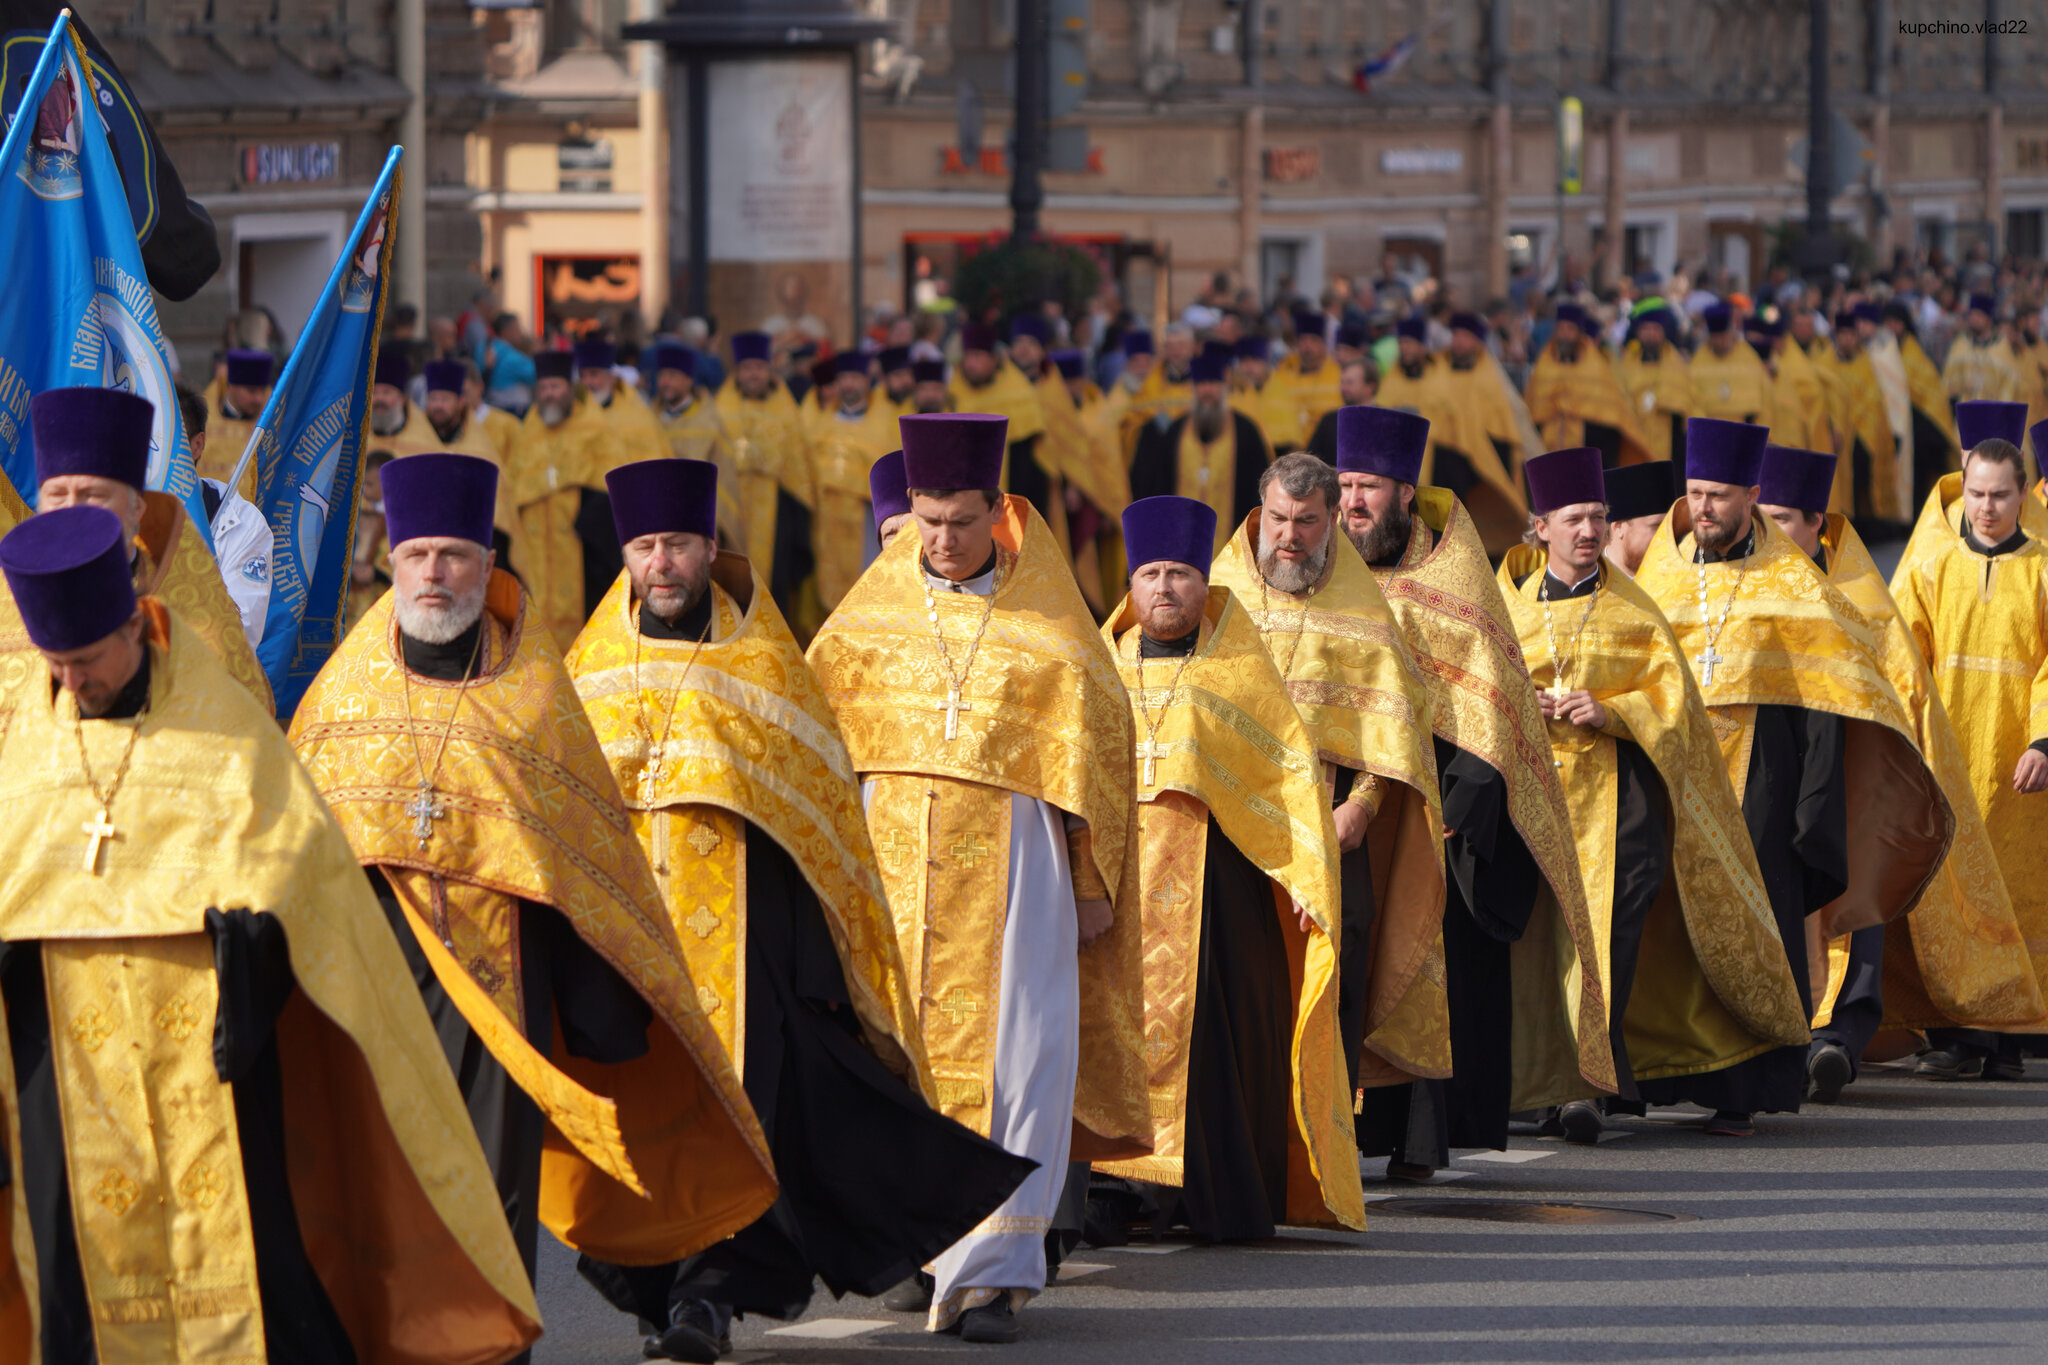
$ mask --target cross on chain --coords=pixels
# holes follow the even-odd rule
[[[649,746],[646,762],[638,778],[639,800],[643,805],[652,804],[661,776],[662,746],[658,743]]]
[[[1702,686],[1711,686],[1713,681],[1715,666],[1724,661],[1725,657],[1718,652],[1712,643],[1709,643],[1699,658]]]
[[[933,709],[946,712],[945,740],[951,743],[957,736],[957,725],[959,713],[972,713],[971,705],[963,699],[958,685],[949,684],[946,699],[935,704]]]
[[[419,785],[418,793],[404,809],[404,813],[413,819],[413,833],[419,848],[425,850],[434,832],[433,821],[445,818],[447,812],[444,804],[440,801],[431,784],[423,781]]]
[[[1149,788],[1156,786],[1156,760],[1167,755],[1168,750],[1165,745],[1157,743],[1148,737],[1139,741],[1136,747],[1136,753],[1144,762],[1142,780],[1142,785]]]
[[[103,805],[95,817],[80,826],[81,833],[87,836],[88,841],[83,860],[83,870],[89,875],[97,875],[101,849],[104,842],[118,837],[116,828],[109,819],[108,810]]]

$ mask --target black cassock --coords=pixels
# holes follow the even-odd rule
[[[835,1294],[881,1295],[964,1236],[996,1209],[1036,1166],[927,1106],[862,1044],[839,958],[815,895],[787,853],[763,829],[749,823],[745,838],[747,918],[744,1086],[768,1139],[782,1193],[766,1214],[741,1232],[677,1264],[628,1268],[582,1256],[578,1269],[614,1306],[655,1324],[669,1324],[672,1307],[697,1298],[782,1319],[800,1316],[810,1302],[814,1274]]]
[[[668,1325],[672,1307],[697,1298],[782,1319],[800,1316],[810,1301],[814,1274],[835,1294],[881,1295],[971,1231],[1037,1167],[926,1105],[863,1045],[840,959],[814,891],[786,852],[766,831],[749,822],[745,834],[746,955],[745,1089],[769,1143],[782,1193],[768,1212],[741,1232],[681,1262],[649,1267],[624,1267],[582,1256],[578,1269],[614,1306],[652,1323]],[[651,637],[700,640],[712,625],[708,595],[672,624],[641,609],[639,628]]]
[[[1149,421],[1141,429],[1129,473],[1132,498],[1179,494],[1179,449],[1191,414],[1184,414],[1164,426]],[[1226,407],[1226,420],[1232,423],[1235,457],[1231,491],[1232,525],[1238,525],[1260,506],[1259,479],[1271,458],[1258,424],[1243,414]]]
[[[1509,1113],[1512,1055],[1511,945],[1526,931],[1541,881],[1540,871],[1508,815],[1505,780],[1490,764],[1440,738],[1434,738],[1445,826],[1457,832],[1445,844],[1447,893],[1443,924],[1453,1077],[1366,1090],[1356,1128],[1361,1151],[1429,1165],[1448,1165],[1450,1147],[1505,1149]]]

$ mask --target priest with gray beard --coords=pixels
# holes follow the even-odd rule
[[[1234,528],[1260,506],[1259,478],[1271,461],[1271,452],[1257,423],[1229,406],[1227,384],[1231,347],[1213,342],[1194,358],[1191,368],[1193,395],[1190,410],[1164,427],[1148,422],[1140,431],[1130,471],[1132,500],[1167,495],[1187,497],[1208,504],[1217,513],[1219,526]]]

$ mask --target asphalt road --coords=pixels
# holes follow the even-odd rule
[[[1080,1250],[1068,1277],[1025,1310],[1025,1341],[1013,1347],[971,1347],[864,1300],[819,1298],[795,1331],[768,1320],[737,1324],[733,1361],[817,1365],[996,1355],[1014,1365],[1032,1363],[1697,1361],[1742,1358],[1955,1364],[2048,1362],[2048,1061],[2034,1060],[2029,1081],[1951,1085],[1914,1081],[1900,1068],[1869,1068],[1840,1105],[1761,1119],[1754,1139],[1711,1139],[1699,1132],[1697,1110],[1655,1110],[1647,1120],[1621,1120],[1597,1149],[1517,1136],[1509,1153],[1463,1154],[1429,1189],[1387,1186],[1368,1166],[1367,1198],[1423,1195],[1463,1200],[1566,1200],[1692,1216],[1693,1221],[1605,1226],[1506,1223],[1373,1211],[1363,1235],[1289,1229],[1269,1244]],[[621,1365],[641,1358],[635,1328],[574,1277],[572,1255],[544,1235],[540,1299],[550,1330],[534,1354],[535,1365]]]

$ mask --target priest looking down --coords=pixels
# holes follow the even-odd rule
[[[1881,637],[1883,669],[1911,716],[1917,746],[1941,784],[1956,820],[1956,837],[1940,873],[1909,917],[1838,938],[1830,945],[1825,990],[1816,970],[1813,1044],[1809,1055],[1810,1099],[1831,1103],[1856,1075],[1869,1041],[1881,1026],[1926,1031],[1935,1045],[1958,1027],[2008,1027],[2042,1023],[2042,1003],[2021,927],[1976,801],[1964,752],[1930,674],[1862,540],[1844,515],[1827,511],[1837,456],[1773,445],[1766,447],[1759,483],[1762,510],[1852,602]],[[1931,1054],[1920,1063],[1922,1074],[1945,1080],[1943,1060]],[[2025,405],[1975,404],[2016,408],[2009,431],[2021,436]]]
[[[460,1086],[530,1276],[540,1221],[575,1250],[624,1264],[676,1261],[739,1231],[768,1209],[777,1192],[763,1135],[689,976],[670,918],[600,747],[551,641],[486,547],[497,472],[487,461],[460,455],[421,455],[391,462],[382,472],[395,581],[318,674],[293,718],[292,741],[374,886]]]
[[[1605,557],[1624,574],[1633,577],[1656,532],[1677,496],[1669,461],[1652,461],[1606,469],[1603,474],[1608,512],[1608,540]]]
[[[811,486],[802,417],[796,400],[771,368],[772,338],[761,332],[742,332],[732,336],[732,373],[713,400],[732,444],[738,480],[734,493],[746,519],[742,542],[760,568],[779,607],[786,615],[793,609],[801,583],[812,574],[810,528]]]
[[[1228,356],[1207,348],[1191,361],[1192,401],[1188,410],[1165,425],[1149,424],[1140,432],[1130,470],[1130,491],[1133,498],[1175,495],[1200,501],[1213,508],[1219,525],[1233,529],[1258,506],[1259,479],[1272,458],[1256,422],[1229,406],[1227,390]]]
[[[1338,852],[1341,898],[1337,1008],[1346,1068],[1353,1087],[1372,1089],[1450,1074],[1449,1022],[1438,950],[1445,896],[1441,814],[1422,677],[1379,585],[1340,528],[1340,474],[1314,455],[1298,452],[1280,458],[1261,475],[1261,508],[1241,524],[1215,561],[1211,583],[1228,589],[1256,626],[1314,743],[1324,803],[1331,807]],[[1375,409],[1339,408],[1340,439],[1355,444]]]
[[[155,413],[150,401],[124,392],[96,387],[50,389],[30,399],[29,420],[35,448],[38,514],[85,504],[103,508],[118,516],[129,551],[134,594],[155,599],[174,612],[234,678],[267,710],[273,705],[269,684],[249,644],[238,608],[230,597],[219,566],[175,496],[145,489]],[[0,596],[0,655],[32,645],[11,597]]]
[[[1659,305],[1639,310],[1630,321],[1629,335],[1614,366],[1651,459],[1670,460],[1682,478],[1685,465],[1684,422],[1698,407],[1687,357],[1678,345],[1678,320],[1669,308]]]
[[[1721,1070],[1770,1047],[1797,1044],[1807,1037],[1807,1002],[1798,994],[1708,714],[1667,622],[1639,586],[1604,560],[1606,495],[1599,451],[1589,447],[1545,454],[1528,463],[1533,542],[1508,554],[1498,578],[1546,722],[1551,753],[1565,791],[1605,985],[1617,1085],[1613,1108],[1642,1113],[1637,1082]],[[1544,1118],[1570,1141],[1591,1145],[1603,1130],[1598,1104],[1575,1099]]]
[[[1597,941],[1588,913],[1566,799],[1551,755],[1543,718],[1499,586],[1464,507],[1441,489],[1415,487],[1428,441],[1427,425],[1412,415],[1361,408],[1355,440],[1339,447],[1346,533],[1378,580],[1423,674],[1441,792],[1449,896],[1443,922],[1453,1073],[1450,1080],[1367,1093],[1360,1117],[1360,1143],[1369,1154],[1390,1154],[1389,1173],[1408,1177],[1448,1163],[1447,1147],[1505,1147],[1509,1112],[1548,1107],[1614,1090],[1615,1083]]]
[[[925,1105],[932,1085],[916,1014],[864,820],[846,796],[854,775],[831,715],[791,633],[743,557],[719,553],[715,539],[718,470],[703,461],[661,459],[622,467],[606,476],[626,568],[565,660],[652,868],[702,1006],[763,1124],[783,1196],[769,1212],[736,1235],[682,1262],[638,1267],[584,1257],[578,1268],[617,1307],[661,1326],[648,1354],[708,1362],[729,1349],[734,1314],[795,1318],[809,1305],[815,1273],[833,1293],[880,1296],[990,1215],[1033,1167]]]
[[[910,1309],[928,1292],[931,1330],[958,1327],[969,1341],[1013,1341],[1020,1307],[1045,1286],[1045,1240],[1070,1162],[1144,1155],[1152,1143],[1142,1053],[1142,996],[1129,707],[1111,657],[1046,526],[1024,498],[996,491],[1007,447],[1003,417],[976,414],[903,417],[900,424],[913,519],[819,631],[808,656],[847,745],[897,929],[940,1110],[1039,1166],[997,1213],[933,1262],[935,1285],[901,1287],[889,1306]]]
[[[708,393],[698,386],[696,375],[700,360],[697,350],[679,343],[660,341],[641,352],[642,369],[651,377],[653,398],[651,409],[666,445],[666,452],[676,458],[706,461],[719,468],[717,533],[722,544],[746,554],[746,526],[739,496],[741,481],[724,423]]]
[[[0,563],[36,651],[0,661],[0,787],[10,817],[0,829],[0,1043],[12,1060],[2,1100],[13,1163],[9,1248],[0,1272],[14,1299],[17,1357],[62,1365],[275,1361],[330,1365],[395,1358],[457,1362],[505,1360],[539,1336],[540,1320],[455,1087],[387,929],[336,825],[266,710],[232,679],[181,619],[132,589],[125,527],[110,511],[82,505],[39,514],[0,540]]]
[[[1204,503],[1173,496],[1134,501],[1122,517],[1131,589],[1103,631],[1129,693],[1138,736],[1138,858],[1145,955],[1145,1023],[1155,1146],[1151,1156],[1096,1167],[1129,1180],[1153,1207],[1153,1233],[1184,1224],[1205,1242],[1268,1239],[1283,1222],[1363,1227],[1364,1211],[1352,1126],[1352,1083],[1338,1017],[1339,851],[1312,739],[1242,602],[1207,579],[1215,536],[1215,512]]]
[[[1848,598],[1757,507],[1766,428],[1712,419],[1693,419],[1689,428],[1687,496],[1657,533],[1636,580],[1664,614],[1695,673],[1748,827],[1784,949],[1802,998],[1819,1003],[1808,961],[1809,915],[1823,940],[1897,919],[1919,902],[1948,849],[1955,825],[1946,798],[1915,747],[1911,720],[1883,671],[1882,640]],[[1809,1085],[1808,1046],[1777,1047],[1719,1072],[1641,1082],[1641,1096],[1652,1105],[1690,1101],[1714,1111],[1705,1128],[1709,1134],[1748,1136],[1755,1112],[1796,1112]]]
[[[827,613],[838,603],[880,549],[873,535],[866,474],[875,459],[898,446],[896,409],[875,398],[867,355],[850,349],[837,356],[836,393],[829,411],[811,417],[808,430],[814,493],[813,544],[818,602]]]
[[[197,476],[224,482],[233,474],[270,396],[275,363],[268,350],[228,350],[223,362],[224,374],[218,393],[210,388],[206,428],[210,440],[195,461]],[[257,496],[261,471],[252,460],[236,492],[253,502]]]
[[[2048,886],[2040,852],[2040,794],[2048,789],[2048,583],[2048,547],[2020,527],[2025,485],[2025,458],[2012,441],[1979,439],[1965,458],[1961,480],[1962,530],[1949,545],[1901,569],[1893,584],[1900,619],[1932,676],[1934,689],[1963,739],[1969,782],[2038,974],[2048,971]],[[2017,1079],[2022,1066],[2016,1041],[1974,1029],[1929,1034],[1938,1051],[1923,1059],[1922,1073],[1940,1080]],[[2035,425],[2035,441],[2048,437],[2048,427]]]

